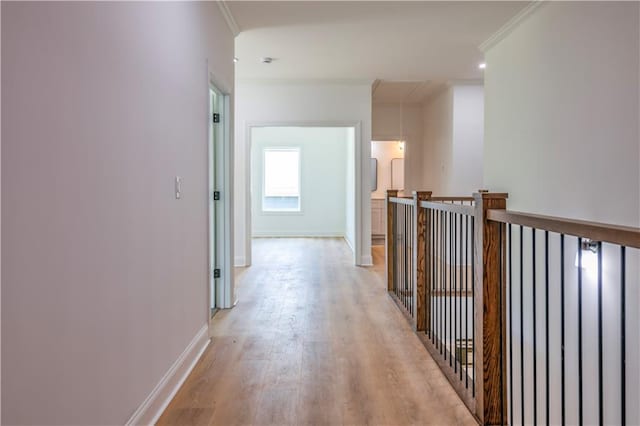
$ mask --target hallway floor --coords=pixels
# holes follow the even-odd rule
[[[219,312],[213,321],[213,340],[192,373],[160,419],[159,424],[280,425],[320,424],[379,425],[476,425],[475,421],[442,374],[387,293],[384,284],[384,247],[374,247],[374,268],[353,267],[350,247],[341,239],[319,238],[297,238],[293,239],[256,239],[253,246],[254,266],[240,270],[237,276],[238,305],[233,309]]]

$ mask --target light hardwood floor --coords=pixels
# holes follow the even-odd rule
[[[374,268],[353,267],[349,248],[342,239],[254,239],[254,263],[252,267],[240,270],[237,276],[238,305],[231,310],[219,312],[213,323],[213,340],[194,370],[160,419],[159,424],[280,425],[344,425],[476,425],[475,421],[449,384],[386,292],[383,278],[384,247],[374,247]]]

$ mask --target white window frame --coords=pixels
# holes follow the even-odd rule
[[[261,193],[260,201],[261,205],[260,212],[264,215],[299,215],[303,214],[302,185],[302,150],[300,146],[280,146],[276,147],[272,146],[262,148]],[[298,153],[298,210],[281,210],[265,209],[264,202],[266,190],[265,186],[266,156],[267,151],[294,151]]]

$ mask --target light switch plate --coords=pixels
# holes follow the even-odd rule
[[[181,183],[182,181],[180,176],[176,176],[175,179],[175,195],[176,199],[180,199],[181,197]]]

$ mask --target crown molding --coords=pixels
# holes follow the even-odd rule
[[[496,32],[489,37],[489,38],[479,45],[479,49],[483,52],[485,52],[494,46],[506,37],[535,11],[542,5],[548,2],[545,0],[536,0],[529,3],[528,5],[512,18]]]
[[[217,0],[218,6],[226,22],[234,37],[236,37],[241,31],[239,27],[228,6],[224,0]]]

